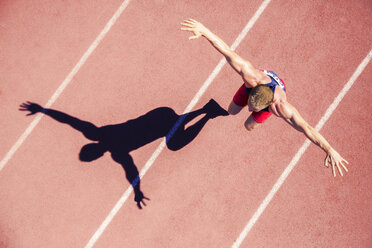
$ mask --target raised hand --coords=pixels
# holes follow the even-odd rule
[[[336,177],[336,166],[341,176],[343,176],[342,168],[343,169],[347,172],[348,172],[348,170],[345,164],[350,164],[343,158],[342,158],[340,154],[333,149],[331,149],[328,153],[325,159],[325,166],[328,167],[330,166],[331,164],[334,177]]]
[[[39,112],[41,112],[45,109],[39,105],[38,104],[27,101],[26,103],[21,104],[19,110],[22,111],[27,111],[31,112],[26,115],[29,116]]]
[[[181,30],[192,32],[195,35],[189,37],[190,40],[199,38],[200,37],[208,30],[204,25],[197,21],[190,18],[184,21],[180,24],[184,27],[181,27]]]

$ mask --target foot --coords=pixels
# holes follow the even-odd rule
[[[220,106],[214,99],[211,99],[208,103],[204,105],[203,109],[205,110],[208,117],[212,119],[219,116],[225,116],[229,115],[227,111]]]

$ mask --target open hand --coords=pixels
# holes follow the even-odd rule
[[[45,109],[39,105],[38,104],[27,101],[26,103],[21,104],[19,110],[22,111],[29,111],[31,112],[26,115],[29,116],[39,112],[41,112]]]
[[[150,200],[149,198],[145,197],[141,191],[137,192],[135,192],[135,199],[134,199],[137,203],[138,208],[141,209],[142,209],[141,202],[145,207],[146,205],[146,204],[144,200]]]
[[[334,177],[336,177],[336,166],[341,176],[343,176],[342,168],[343,169],[347,172],[348,172],[348,170],[345,164],[350,164],[343,158],[342,158],[340,154],[333,149],[331,149],[328,153],[325,159],[325,166],[328,167],[330,166],[328,165],[332,165],[332,169]]]
[[[180,29],[183,30],[188,31],[193,33],[195,35],[189,37],[190,40],[200,38],[207,30],[205,26],[199,22],[190,18],[186,20],[185,19],[181,25],[184,26]]]

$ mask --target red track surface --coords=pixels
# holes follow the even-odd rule
[[[306,138],[278,118],[273,117],[252,133],[245,131],[243,123],[248,114],[243,112],[237,116],[219,117],[209,120],[196,139],[179,151],[164,150],[140,183],[142,191],[152,200],[140,211],[130,197],[98,240],[95,247],[230,247]],[[180,21],[189,16],[201,21],[231,45],[262,1],[191,1],[139,1],[133,0],[104,39],[51,108],[101,126],[126,122],[159,107],[169,107],[180,115],[221,58],[205,40],[187,41],[188,34],[180,31]],[[0,247],[84,247],[129,185],[119,164],[113,161],[109,154],[91,163],[83,163],[77,158],[81,147],[91,141],[70,127],[45,116],[0,173]],[[370,100],[372,68],[369,64],[320,132],[350,163],[347,176],[333,178],[331,171],[323,166],[324,153],[314,145],[310,147],[244,241],[242,247],[372,247],[371,176],[372,105]],[[372,47],[372,6],[369,0],[347,1],[293,1],[273,0],[266,9],[236,51],[258,67],[275,70],[287,84],[289,100],[310,124],[315,125]],[[0,100],[2,107],[0,111],[0,156],[4,157],[32,120],[17,110],[19,104],[28,100],[45,104],[120,5],[121,1],[113,0],[108,3],[92,1],[72,1],[46,4],[19,0],[0,2],[0,73],[1,77]],[[242,80],[226,65],[194,109],[197,109],[213,98],[222,106],[227,106]],[[161,141],[159,139],[130,153],[139,171]]]

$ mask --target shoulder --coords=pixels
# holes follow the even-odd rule
[[[287,98],[282,98],[278,99],[275,99],[273,103],[270,106],[270,112],[274,113],[276,116],[281,117],[285,119],[289,119],[292,118],[294,112],[294,108],[293,107],[286,99]]]
[[[271,82],[271,80],[269,76],[268,76],[260,70],[253,68],[246,68],[243,70],[242,77],[247,87],[254,87],[260,84],[267,84]]]

